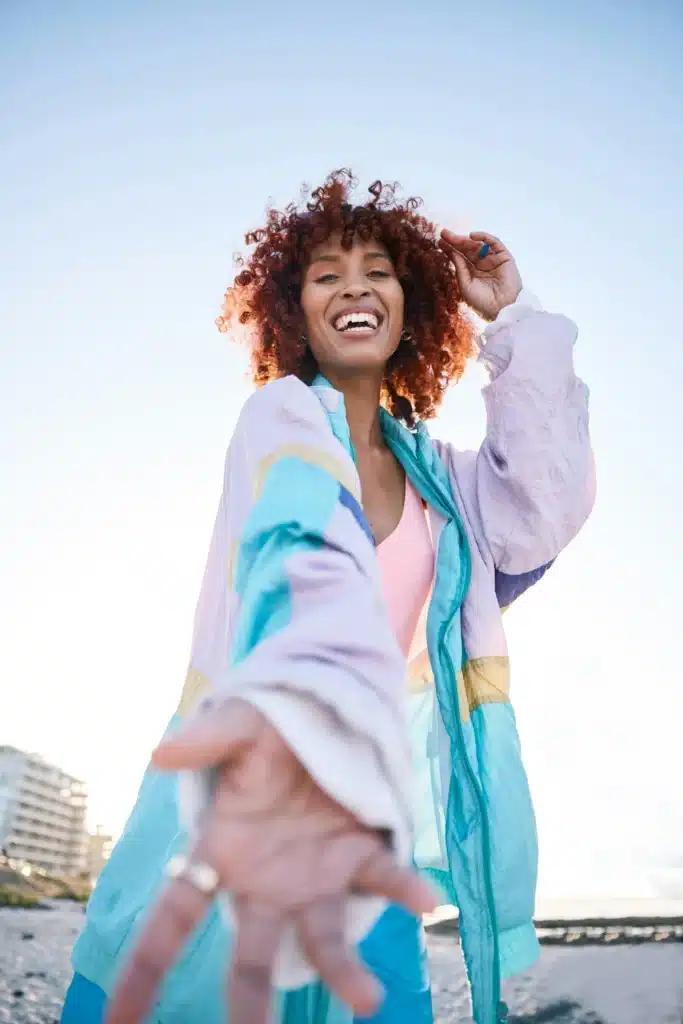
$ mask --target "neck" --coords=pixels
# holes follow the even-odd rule
[[[386,447],[382,434],[379,413],[381,389],[381,378],[357,375],[346,377],[333,372],[322,371],[335,389],[343,394],[351,441],[355,449],[382,448]]]

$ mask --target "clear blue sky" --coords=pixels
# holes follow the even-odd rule
[[[338,166],[351,166],[366,184],[378,177],[399,180],[442,224],[500,234],[516,256],[526,282],[550,309],[568,314],[580,325],[577,365],[591,387],[600,497],[594,519],[546,580],[509,615],[513,693],[538,808],[544,893],[637,895],[683,845],[679,756],[683,702],[679,650],[683,548],[678,518],[683,493],[679,431],[683,374],[681,260],[683,229],[683,10],[679,2],[521,2],[269,3],[89,3],[5,0],[0,10],[0,528],[0,738],[41,752],[90,782],[93,819],[119,829],[149,751],[174,707],[184,677],[192,616],[217,500],[224,450],[247,387],[243,358],[212,326],[245,230],[258,225],[269,197],[282,204]],[[476,369],[451,394],[433,430],[465,448],[479,443],[484,427]]]

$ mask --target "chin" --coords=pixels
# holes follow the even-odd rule
[[[388,345],[378,345],[376,340],[369,338],[367,342],[359,341],[354,342],[335,352],[335,364],[347,370],[354,368],[367,371],[374,370],[383,370],[390,358],[394,350]]]
[[[355,352],[347,359],[339,360],[329,367],[330,371],[347,376],[354,374],[361,374],[383,375],[388,358],[378,358],[377,352],[371,352],[365,353]]]

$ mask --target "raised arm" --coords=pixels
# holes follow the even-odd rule
[[[517,304],[503,312],[510,315],[489,327],[480,358],[488,366],[491,382],[484,392],[487,414],[487,437],[477,456],[477,499],[484,530],[497,573],[497,588],[501,605],[506,606],[524,589],[538,578],[579,531],[590,514],[595,498],[595,473],[588,426],[588,388],[574,373],[573,356],[576,326],[565,317],[541,312],[522,294]]]
[[[483,392],[487,415],[487,435],[478,453],[460,453],[447,446],[453,476],[488,561],[495,571],[499,603],[504,608],[539,578],[585,523],[595,501],[595,472],[588,427],[588,388],[575,374],[573,358],[577,329],[567,317],[543,312],[537,299],[521,287],[521,280],[507,249],[493,236],[477,236],[469,259],[460,271],[483,291],[474,290],[482,311],[492,321],[484,331],[479,359],[488,371],[490,382]],[[486,306],[482,297],[497,274],[507,280],[499,297]],[[493,262],[490,272],[477,268],[476,252],[481,251],[482,238],[490,239],[491,252],[481,263]]]

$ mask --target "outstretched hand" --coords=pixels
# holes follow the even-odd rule
[[[205,819],[190,860],[212,866],[220,878],[220,888],[229,891],[235,909],[237,934],[228,986],[229,1019],[234,1024],[267,1024],[271,998],[271,974],[284,927],[293,923],[306,956],[325,984],[359,1016],[373,1013],[382,996],[380,985],[345,944],[343,910],[352,890],[383,897],[418,915],[434,908],[433,894],[414,872],[397,865],[379,834],[365,827],[321,790],[267,720],[248,703],[237,700],[210,711],[157,749],[152,762],[162,770],[176,771],[218,767],[218,779],[212,806]],[[106,1024],[138,1024],[149,1014],[159,984],[179,954],[187,938],[206,913],[212,899],[181,877],[169,882],[150,915],[110,1003]]]
[[[493,320],[503,308],[516,300],[522,287],[522,280],[514,258],[499,239],[487,232],[473,232],[468,236],[458,235],[444,228],[441,233],[439,245],[454,263],[463,300],[484,319]],[[483,248],[485,255],[481,256]]]

